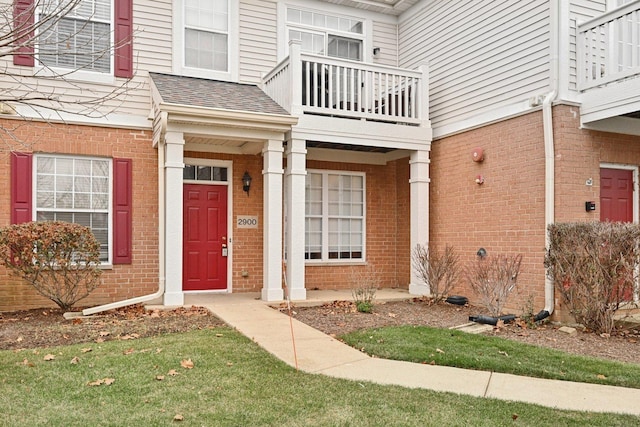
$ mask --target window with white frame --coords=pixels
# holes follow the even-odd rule
[[[342,17],[329,14],[292,7],[287,7],[287,22],[288,40],[300,40],[302,52],[358,61],[363,61],[363,41],[364,37],[363,30],[364,25],[362,20],[346,17]]]
[[[49,0],[43,3],[37,17],[40,21],[49,19],[50,23],[43,24],[40,28],[41,32],[38,36],[38,47],[37,58],[45,67],[57,67],[96,72],[109,73],[111,69],[112,25],[112,0],[81,0],[73,9],[68,10],[69,0]],[[53,16],[61,13],[65,14],[60,17]]]
[[[100,261],[109,263],[109,255],[110,235],[109,230],[111,175],[111,161],[107,159],[44,155],[36,155],[35,160],[35,172],[36,178],[34,182],[36,221],[51,221],[55,220],[81,224],[90,228],[100,243]]]
[[[305,259],[321,261],[364,261],[365,232],[365,173],[334,171],[308,171],[306,179],[305,204]]]
[[[193,68],[227,72],[229,68],[229,0],[184,0],[184,66]]]

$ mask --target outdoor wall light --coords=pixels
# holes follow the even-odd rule
[[[482,248],[479,248],[476,254],[481,260],[487,256],[487,252],[485,248],[481,247]]]
[[[245,171],[242,177],[243,189],[247,194],[249,197],[249,194],[252,178],[247,171]]]
[[[376,58],[379,56],[381,49],[378,47],[374,47],[373,50],[373,57]]]

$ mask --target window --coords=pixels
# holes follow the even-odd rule
[[[358,61],[362,61],[363,41],[363,21],[356,19],[331,15],[289,7],[287,11],[288,40],[301,40],[301,48],[302,52]]]
[[[203,165],[185,164],[183,171],[183,179],[186,180],[204,182],[227,182],[227,167],[209,166]]]
[[[323,261],[364,260],[365,212],[365,177],[364,173],[328,171],[309,171],[306,178],[305,205],[305,259]]]
[[[81,0],[78,5],[62,17],[51,18],[51,24],[43,25],[38,40],[38,60],[47,67],[58,67],[79,70],[109,73],[111,69],[111,48],[113,44],[111,34],[112,5],[110,0]],[[68,2],[61,0],[45,2],[37,18],[43,20],[57,13],[65,13]]]
[[[109,239],[110,193],[111,185],[110,180],[111,160],[94,158],[77,158],[62,156],[36,155],[35,160],[35,216],[38,221],[56,220],[76,223],[90,227],[100,244],[100,261],[109,263],[109,252],[110,244]]]
[[[229,67],[228,61],[229,51],[229,7],[228,0],[184,0],[184,66],[189,67],[210,70],[227,72]]]

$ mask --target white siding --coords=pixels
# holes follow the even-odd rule
[[[376,64],[398,67],[398,52],[397,33],[398,29],[396,24],[379,22],[378,21],[372,23],[373,29],[373,36],[372,49],[376,47],[380,47],[380,57],[372,61]]]
[[[239,36],[240,60],[239,78],[240,82],[256,84],[260,82],[261,75],[267,72],[276,65],[277,51],[277,3],[269,0],[247,0],[240,3],[240,32]]]
[[[64,81],[60,79],[37,79],[29,76],[40,67],[14,67],[11,56],[3,57],[0,65],[7,68],[7,73],[18,73],[24,76],[21,85],[13,83],[5,78],[0,83],[4,87],[15,88],[13,92],[17,98],[36,85],[41,94],[52,94],[60,99],[77,101],[77,105],[63,104],[64,111],[86,110],[87,103],[100,99],[104,99],[98,109],[101,114],[113,114],[111,124],[134,123],[146,127],[149,110],[149,93],[148,70],[167,72],[171,72],[171,0],[155,0],[153,1],[135,1],[133,10],[134,28],[134,78],[129,82],[106,75],[86,76],[80,79],[70,76]],[[96,112],[92,121],[83,116],[65,117],[70,121],[98,123],[102,120]],[[21,110],[29,116],[34,114],[29,108]]]
[[[401,67],[413,68],[422,63],[429,63],[430,89],[430,117],[433,127],[450,126],[490,113],[494,110],[525,102],[532,96],[545,93],[549,86],[549,39],[550,23],[548,2],[544,0],[529,0],[496,2],[488,0],[468,0],[455,2],[428,1],[421,9],[411,10],[408,16],[402,16],[399,31]]]
[[[577,38],[577,25],[601,14],[606,11],[606,0],[571,0],[569,8],[570,18],[569,27],[570,34],[569,43],[570,43],[569,50],[569,89],[576,90],[577,86],[577,80],[576,57],[577,48],[576,44]]]

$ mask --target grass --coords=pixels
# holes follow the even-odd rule
[[[417,326],[398,326],[358,331],[341,337],[346,343],[376,357],[420,363],[432,363],[439,365],[528,376],[533,377],[640,388],[640,365],[624,363],[574,355],[559,351],[521,343],[496,337],[470,334],[458,331]]]
[[[112,426],[135,425],[164,426],[421,426],[509,426],[513,425],[612,426],[639,425],[640,417],[555,410],[534,405],[343,380],[298,372],[263,351],[254,343],[228,327],[145,339],[76,345],[49,349],[0,352],[0,425],[17,426]],[[103,378],[114,378],[113,384],[91,386],[87,384]],[[194,362],[191,370],[180,365],[183,360]],[[55,360],[44,361],[48,354],[55,355]],[[179,422],[173,420],[176,414],[184,418]],[[74,357],[80,358],[77,364],[70,363]],[[173,369],[178,375],[169,375]]]

